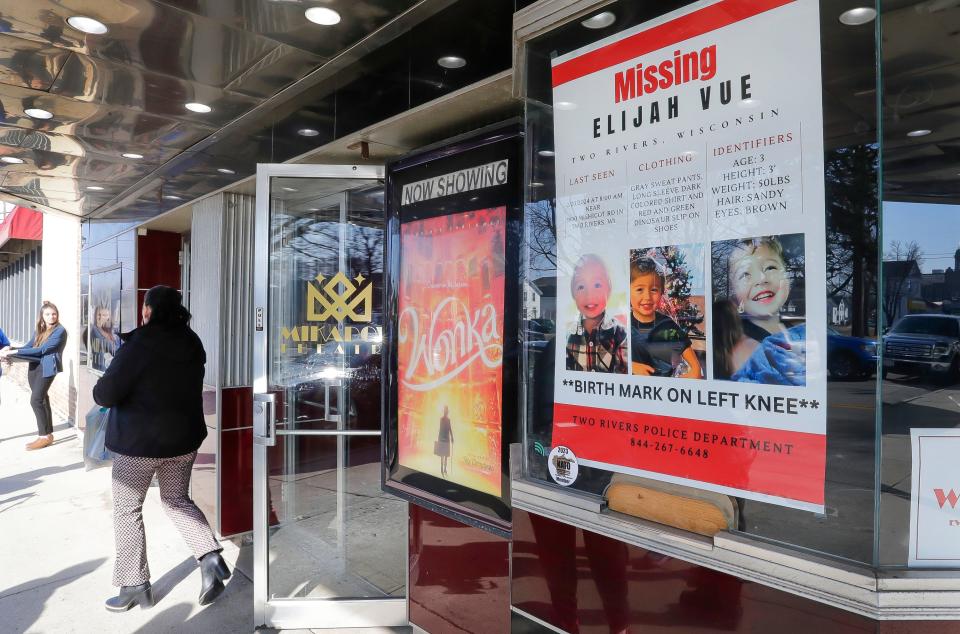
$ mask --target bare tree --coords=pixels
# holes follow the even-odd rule
[[[557,237],[556,214],[554,206],[550,200],[542,200],[526,205],[528,230],[527,237],[529,245],[531,270],[545,274],[552,274],[556,272],[557,258]]]
[[[368,277],[372,274],[382,271],[383,263],[383,229],[376,227],[355,226],[351,229],[349,247],[352,270],[356,273],[362,273]]]
[[[889,273],[884,276],[883,309],[887,324],[892,324],[899,315],[899,311],[905,292],[910,291],[908,283],[914,269],[919,270],[924,260],[924,256],[920,246],[916,241],[902,242],[897,240],[891,242],[885,254],[885,262],[903,262],[906,266],[890,267]]]
[[[846,297],[850,303],[850,325],[852,336],[869,336],[875,332],[871,316],[875,311],[877,291],[876,287],[878,255],[878,192],[877,188],[878,150],[874,145],[865,144],[831,149],[826,154],[825,168],[827,237],[826,250],[827,295],[836,302]]]
[[[890,243],[884,257],[888,261],[915,261],[920,268],[924,260],[924,256],[921,246],[915,241],[903,242],[896,240]]]

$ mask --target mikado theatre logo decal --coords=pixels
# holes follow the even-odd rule
[[[379,353],[383,338],[382,326],[373,325],[373,280],[359,273],[351,279],[341,271],[329,278],[321,274],[306,283],[306,323],[289,327],[281,326],[279,330],[280,340],[280,352],[313,353],[335,352],[339,354],[369,352],[373,354]]]
[[[341,272],[338,273],[328,280],[320,273],[315,277],[317,284],[308,283],[308,309],[307,320],[312,321],[325,321],[333,318],[338,321],[349,320],[363,323],[371,321],[373,284],[360,273],[352,280]]]

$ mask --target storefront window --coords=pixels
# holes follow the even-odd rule
[[[82,416],[97,406],[92,400],[92,389],[98,378],[107,367],[122,344],[119,334],[137,328],[139,313],[135,275],[135,248],[136,232],[127,224],[94,220],[81,223],[83,245],[80,261],[80,331],[79,335],[80,363],[86,370],[79,372],[77,394],[79,411]],[[118,234],[117,229],[125,230]]]
[[[584,24],[585,15],[526,43],[523,70],[527,133],[526,285],[537,290],[525,306],[525,473],[528,478],[562,489],[600,496],[617,471],[725,493],[736,503],[737,532],[865,564],[874,563],[876,487],[880,249],[878,192],[880,147],[876,117],[876,21],[847,25],[834,3],[799,1],[764,11],[755,3],[670,3],[654,6],[620,2],[601,7],[613,16]],[[579,439],[588,452],[570,479],[557,478],[557,436],[575,438],[585,424],[594,428]],[[645,31],[646,49],[617,63],[624,38]],[[768,280],[770,293],[746,292],[741,281],[751,275]],[[577,299],[578,290],[593,284],[601,299]],[[714,461],[726,452],[753,457],[722,464]],[[700,406],[715,413],[693,421],[684,418]],[[621,462],[611,468],[616,443],[626,443]],[[772,325],[764,336],[750,334],[753,325]],[[588,87],[608,67],[609,81]],[[713,19],[721,26],[690,34]],[[740,56],[751,41],[753,61]],[[756,61],[756,50],[768,51],[768,60]],[[595,311],[601,327],[589,329]],[[650,345],[634,346],[641,333]]]
[[[881,1],[883,38],[881,71],[883,130],[883,190],[882,241],[876,246],[882,256],[880,317],[884,330],[883,342],[882,429],[880,488],[879,564],[894,567],[960,567],[960,558],[950,521],[956,522],[955,450],[958,442],[951,431],[960,424],[960,268],[960,118],[957,75],[960,70],[960,48],[956,43],[960,14],[955,7],[926,2],[895,2]]]
[[[89,322],[89,332],[87,340],[89,344],[89,351],[88,355],[90,368],[95,371],[102,372],[108,368],[121,345],[120,333],[122,328],[121,317],[121,268],[115,265],[109,268],[95,271],[90,274]]]

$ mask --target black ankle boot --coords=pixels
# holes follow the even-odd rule
[[[221,580],[226,580],[230,578],[232,574],[223,558],[219,552],[216,552],[208,554],[216,560],[217,573]]]
[[[230,572],[222,558],[218,552],[212,552],[203,556],[199,561],[202,579],[201,591],[198,600],[200,605],[206,605],[213,602],[224,590],[223,580],[230,576]]]
[[[106,609],[113,612],[123,612],[128,610],[136,605],[140,605],[142,609],[146,609],[154,605],[152,590],[149,581],[143,584],[135,586],[121,586],[118,596],[109,598],[105,603]]]

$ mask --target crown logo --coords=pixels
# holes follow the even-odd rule
[[[372,296],[373,286],[372,281],[359,274],[352,280],[339,271],[337,274],[328,280],[321,274],[316,276],[316,284],[308,283],[307,297],[308,305],[308,321],[325,321],[332,318],[338,321],[351,320],[357,322],[370,322],[372,317]],[[342,286],[342,291],[337,288]]]

